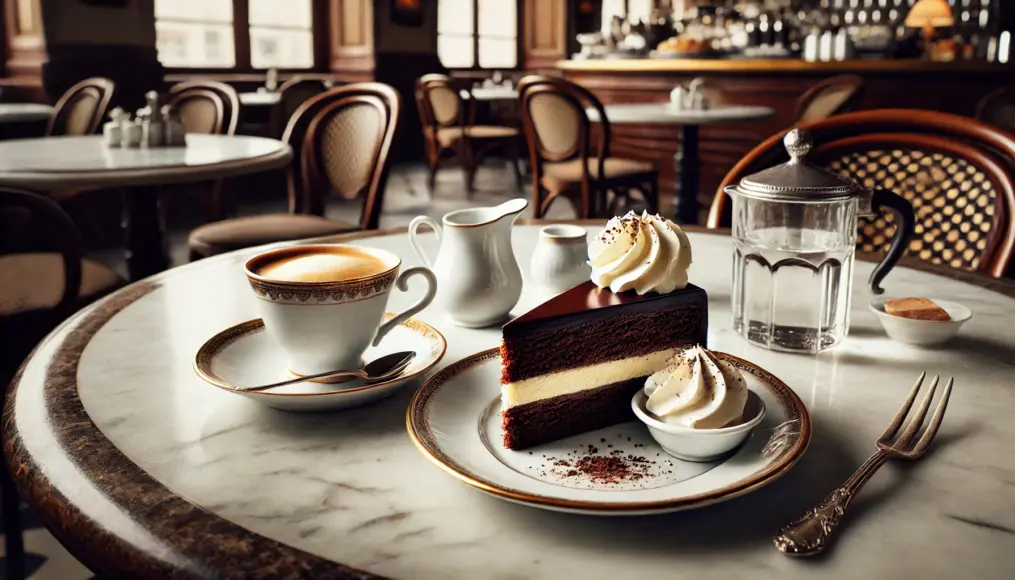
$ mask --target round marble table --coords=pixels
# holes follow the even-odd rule
[[[761,106],[718,106],[701,110],[678,108],[666,103],[630,103],[606,105],[604,110],[611,124],[646,124],[679,125],[682,131],[680,148],[675,159],[679,175],[679,190],[676,197],[676,218],[680,223],[693,224],[698,222],[699,203],[697,199],[700,177],[699,126],[704,125],[759,121],[771,118],[775,113],[773,108]],[[586,110],[591,121],[597,122],[599,118],[598,111],[591,108]]]
[[[518,98],[518,92],[514,87],[498,86],[487,87],[482,86],[471,88],[466,94],[479,101],[514,100]]]
[[[35,122],[45,120],[49,118],[54,108],[49,105],[34,103],[0,103],[0,124]]]
[[[968,304],[976,314],[947,349],[929,351],[890,342],[868,310],[864,283],[874,264],[861,261],[856,268],[851,336],[835,349],[817,356],[776,353],[750,346],[731,331],[729,310],[731,243],[728,236],[691,231],[696,260],[690,278],[710,293],[710,346],[754,361],[789,383],[809,407],[815,432],[808,452],[785,477],[751,494],[700,510],[653,517],[601,518],[540,511],[490,497],[448,476],[418,453],[405,432],[405,414],[412,387],[373,406],[331,415],[295,414],[272,410],[205,384],[192,372],[193,355],[204,340],[225,327],[255,317],[255,299],[242,274],[242,263],[255,249],[224,255],[176,268],[130,286],[73,317],[40,345],[10,392],[4,418],[4,450],[15,479],[30,506],[70,550],[98,573],[111,577],[257,577],[454,579],[459,578],[587,578],[786,579],[947,578],[1007,579],[1015,576],[1015,421],[1015,396],[1010,388],[1015,347],[1015,286],[972,276],[954,279],[911,269],[897,269],[885,281],[889,294],[932,294]],[[956,388],[942,428],[929,455],[917,464],[891,464],[883,468],[858,497],[833,552],[816,561],[794,561],[775,551],[770,536],[841,483],[872,453],[874,440],[894,414],[919,371],[956,376]],[[419,317],[445,333],[449,349],[439,367],[499,343],[500,330],[450,327],[442,312],[431,307]],[[337,238],[396,251],[410,267],[419,264],[403,230]],[[526,267],[539,228],[519,225],[512,234],[516,253]],[[549,296],[527,282],[517,312],[525,311]],[[390,310],[403,309],[423,289],[414,283],[407,294],[393,294]],[[423,242],[433,252],[435,238]]]
[[[281,93],[277,92],[270,92],[262,91],[260,92],[245,92],[238,95],[241,104],[245,106],[273,106],[277,104],[281,101]]]
[[[131,278],[136,280],[164,270],[168,265],[161,217],[158,204],[157,185],[207,180],[258,172],[285,166],[292,157],[291,148],[280,141],[259,137],[192,134],[186,136],[187,146],[145,149],[105,148],[101,136],[55,137],[0,141],[0,186],[18,187],[42,192],[97,187],[123,187],[125,192],[127,259]]]

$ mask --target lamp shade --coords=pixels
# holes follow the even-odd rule
[[[946,0],[919,0],[911,9],[908,14],[905,21],[905,26],[913,28],[928,28],[949,27],[954,25],[954,19],[951,7]]]

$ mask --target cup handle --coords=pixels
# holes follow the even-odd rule
[[[373,341],[373,346],[377,346],[385,335],[393,328],[424,309],[432,302],[437,290],[437,280],[435,275],[429,268],[421,267],[414,267],[406,270],[399,275],[396,282],[397,288],[403,292],[408,290],[408,279],[416,275],[420,275],[428,281],[428,288],[424,296],[412,306],[380,326]]]
[[[439,244],[442,237],[442,232],[439,223],[435,220],[427,216],[418,216],[411,221],[408,230],[409,239],[416,253],[425,265],[429,268],[433,269],[433,264],[422,248],[418,238],[418,231],[420,227],[425,225],[430,227],[434,232],[437,238]]]

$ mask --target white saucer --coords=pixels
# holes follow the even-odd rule
[[[304,382],[259,392],[244,392],[242,388],[286,380],[292,377],[287,370],[285,356],[275,341],[267,334],[262,319],[254,319],[226,329],[206,341],[197,352],[194,365],[196,373],[207,382],[219,388],[251,399],[274,408],[290,411],[327,411],[344,409],[368,404],[389,396],[405,385],[418,379],[441,360],[446,349],[446,340],[438,330],[416,319],[409,319],[391,330],[377,347],[369,347],[364,354],[364,359],[368,361],[393,352],[414,351],[416,355],[404,374],[393,380],[367,385],[358,379],[337,384]],[[395,316],[387,312],[385,319]]]
[[[642,423],[633,421],[521,451],[506,450],[501,443],[500,390],[500,360],[498,348],[472,355],[444,369],[426,381],[411,401],[406,421],[410,437],[424,455],[454,477],[485,492],[510,501],[544,509],[596,515],[638,515],[678,511],[724,501],[759,488],[786,473],[803,454],[811,436],[810,418],[801,400],[787,385],[761,368],[733,356],[715,353],[743,371],[750,390],[761,398],[768,412],[746,443],[730,455],[709,463],[686,462],[665,454]],[[571,472],[577,460],[588,455],[644,458],[637,466],[639,477],[605,483]]]

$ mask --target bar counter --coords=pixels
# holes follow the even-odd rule
[[[650,102],[666,101],[674,85],[702,77],[712,104],[760,105],[774,108],[777,114],[768,121],[701,128],[701,186],[698,195],[703,210],[707,210],[718,184],[736,161],[764,139],[792,125],[797,119],[796,101],[809,87],[822,79],[841,74],[858,75],[864,79],[864,88],[858,109],[895,108],[927,109],[969,116],[974,114],[977,102],[986,94],[1007,84],[1015,83],[1015,66],[974,61],[938,62],[922,60],[860,60],[833,62],[808,62],[797,59],[622,59],[558,60],[555,68],[564,76],[585,86],[605,103]],[[679,147],[679,131],[656,125],[613,126],[615,154],[635,157],[655,162],[660,170],[660,187],[663,192],[674,192],[675,176],[673,156]]]

